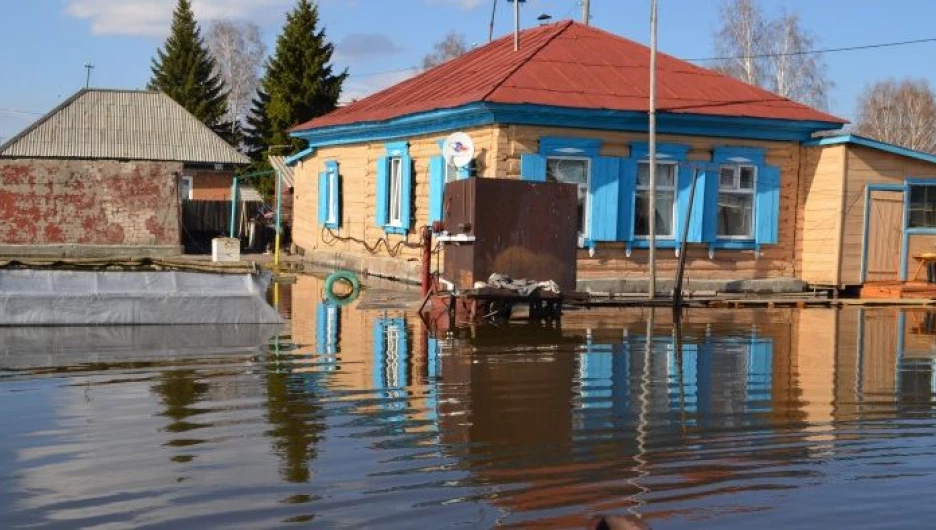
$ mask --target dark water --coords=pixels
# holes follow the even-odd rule
[[[582,527],[593,513],[633,514],[653,528],[711,527],[726,528],[886,528],[931,527],[936,508],[931,499],[936,483],[936,418],[934,412],[936,316],[923,310],[850,310],[692,311],[675,331],[668,311],[608,311],[567,314],[561,328],[537,326],[479,327],[433,339],[418,318],[399,311],[332,307],[321,302],[321,282],[305,277],[279,300],[294,319],[290,333],[271,340],[276,329],[251,327],[0,330],[0,519],[2,527],[135,528],[264,528],[297,525],[319,528]]]

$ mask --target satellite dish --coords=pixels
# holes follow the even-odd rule
[[[442,149],[445,160],[459,168],[464,168],[469,166],[474,156],[474,146],[472,140],[466,133],[460,132],[455,132],[448,137],[445,141]]]

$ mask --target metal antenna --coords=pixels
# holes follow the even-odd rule
[[[648,299],[654,299],[656,292],[656,182],[657,166],[656,153],[657,149],[656,142],[656,72],[657,38],[657,0],[651,0],[651,26],[650,67],[649,108],[648,112],[649,122],[648,126],[649,139],[649,206],[649,253],[648,258],[649,272]]]
[[[86,82],[85,89],[89,88],[90,84],[91,73],[94,68],[95,67],[93,63],[89,62],[88,62],[83,66],[86,70]]]
[[[493,36],[495,19],[497,4],[499,0],[493,0],[492,10],[491,15],[489,27],[489,42],[493,41]]]

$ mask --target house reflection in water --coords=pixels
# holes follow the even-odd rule
[[[490,500],[523,522],[523,513],[533,513],[537,524],[580,525],[582,505],[596,511],[647,511],[646,503],[653,504],[652,516],[663,516],[667,501],[746,491],[736,481],[757,479],[783,486],[776,470],[785,466],[784,478],[823,471],[819,468],[804,469],[801,463],[835,455],[851,434],[845,421],[896,415],[930,405],[936,383],[933,367],[936,320],[928,311],[799,309],[690,311],[677,331],[668,311],[656,311],[649,326],[650,310],[567,312],[560,327],[536,325],[466,328],[447,338],[431,338],[418,317],[398,311],[366,311],[352,303],[341,308],[322,303],[321,280],[302,276],[293,291],[293,338],[312,359],[308,369],[325,377],[330,388],[369,394],[373,399],[359,401],[356,411],[388,426],[388,434],[433,433],[422,441],[438,445],[465,475],[467,485],[490,493]],[[548,521],[542,519],[544,509],[555,510]]]

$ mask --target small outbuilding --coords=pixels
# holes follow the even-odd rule
[[[180,254],[180,201],[190,199],[229,200],[233,171],[250,161],[168,96],[160,92],[127,90],[85,89],[78,92],[0,147],[0,254],[20,256],[126,256]]]

